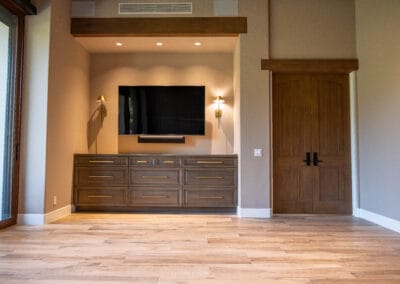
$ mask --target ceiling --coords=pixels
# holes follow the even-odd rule
[[[225,52],[233,53],[237,41],[237,37],[74,37],[89,53],[120,53],[143,52],[159,52],[166,53],[179,52],[198,53]],[[193,44],[197,42],[201,42],[200,47]],[[164,44],[161,46],[156,45],[157,41]],[[117,46],[116,43],[122,43],[122,46]]]

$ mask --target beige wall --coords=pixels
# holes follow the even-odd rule
[[[91,95],[90,152],[95,153],[97,148],[97,153],[162,153],[227,154],[232,153],[234,145],[233,134],[233,54],[229,53],[211,54],[206,53],[200,54],[141,53],[135,54],[130,53],[126,54],[92,54],[91,59]],[[186,144],[157,144],[137,143],[137,136],[124,135],[118,136],[118,89],[119,85],[206,85],[206,136],[186,136]],[[218,128],[218,122],[214,115],[214,107],[213,100],[216,95],[222,95],[226,102],[223,106],[223,114],[221,121],[220,128]],[[107,115],[101,128],[100,118],[98,110],[99,104],[95,99],[100,95],[104,95],[106,99]]]
[[[400,1],[394,0],[356,0],[357,53],[360,63],[360,69],[357,76],[358,91],[359,131],[360,197],[360,208],[392,218],[400,220],[399,202],[400,198],[399,182],[400,162],[400,149],[397,144],[400,139],[400,119],[399,115],[400,103],[400,11]]]
[[[147,17],[156,16],[154,17],[171,16],[181,16],[185,17],[190,16],[209,16],[213,14],[214,9],[213,0],[189,0],[191,1],[181,0],[168,1],[162,0],[139,0],[135,1],[115,0],[94,0],[95,4],[95,16],[98,17],[140,17],[142,16]],[[175,3],[186,2],[192,2],[193,14],[163,15],[148,15],[150,14],[142,15],[122,15],[118,14],[118,3],[129,3],[131,2],[146,3],[171,2]]]
[[[84,153],[88,152],[87,139],[87,125],[89,110],[89,55],[75,40],[70,33],[70,1],[52,0],[50,51],[49,78],[47,128],[46,182],[46,196],[45,203],[46,213],[71,204],[72,189],[73,153]],[[53,204],[53,196],[57,196],[57,205]]]
[[[319,58],[356,58],[355,31],[355,9],[353,0],[271,0],[271,16],[270,20],[271,24],[271,58],[278,59],[285,59],[294,58],[298,59]]]
[[[26,214],[42,214],[44,211],[45,189],[46,153],[47,110],[48,76],[49,57],[50,29],[50,17],[51,11],[50,4],[50,0],[32,1],[37,8],[37,16],[26,16],[24,72],[22,111],[21,148],[20,183],[20,189],[19,212]]]
[[[261,58],[268,58],[268,0],[253,0],[251,5],[246,1],[243,0],[239,2],[239,15],[248,17],[248,33],[240,36],[240,114],[240,139],[241,143],[240,148],[240,178],[239,191],[241,203],[238,205],[242,208],[257,209],[264,209],[270,208],[269,193],[269,118],[269,103],[268,99],[269,81],[268,73],[261,70],[260,64]],[[254,148],[262,148],[264,152],[264,156],[260,158],[253,157],[253,152]],[[266,212],[257,211],[256,213],[264,215]],[[248,213],[242,212],[243,216]]]
[[[40,223],[43,214],[71,204],[72,182],[73,154],[77,152],[87,152],[87,125],[89,110],[89,55],[74,39],[70,34],[70,1],[42,0],[37,0],[32,3],[37,7],[38,15],[26,17],[25,54],[22,127],[19,212],[25,214],[36,214],[27,222]],[[53,206],[53,196],[57,196],[57,205]]]

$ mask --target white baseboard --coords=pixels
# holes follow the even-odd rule
[[[272,214],[270,213],[272,212],[271,208],[244,208],[238,207],[237,210],[237,215],[241,218],[270,218]]]
[[[70,204],[66,206],[58,209],[45,214],[18,214],[18,218],[17,223],[20,225],[42,225],[50,223],[67,216],[71,214],[72,210],[72,206]]]
[[[361,218],[381,226],[394,231],[400,233],[400,221],[381,215],[359,208],[356,210],[354,210],[354,216],[357,217]]]
[[[39,225],[43,225],[44,223],[44,214],[18,214],[17,220],[17,224],[20,225],[30,225],[34,226]]]
[[[45,223],[47,224],[70,215],[72,211],[72,206],[70,205],[68,205],[63,207],[45,214]]]

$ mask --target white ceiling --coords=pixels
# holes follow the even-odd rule
[[[146,52],[186,52],[190,53],[194,52],[198,53],[225,52],[233,53],[237,39],[237,37],[76,37],[76,39],[89,53],[111,53]],[[200,42],[202,46],[195,46],[194,42]],[[163,46],[157,46],[156,42],[162,42]],[[122,46],[116,46],[117,41],[123,44]]]

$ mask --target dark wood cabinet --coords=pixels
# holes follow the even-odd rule
[[[159,208],[186,208],[235,209],[237,204],[237,155],[201,155],[191,156],[134,154],[128,155],[109,155],[77,154],[74,161],[74,203],[77,210],[105,210],[109,211]]]

